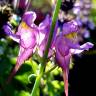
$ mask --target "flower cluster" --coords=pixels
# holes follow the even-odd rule
[[[35,25],[34,22],[36,18],[36,16],[35,12],[29,11],[30,12],[26,12],[23,16],[21,24],[20,24],[16,33],[17,34],[13,34],[13,33],[9,25],[8,24],[3,27],[6,33],[14,40],[18,42],[20,46],[19,55],[18,55],[16,64],[8,79],[8,83],[9,82],[19,69],[20,67],[24,62],[26,60],[34,53],[36,49],[38,50],[38,54],[42,57],[44,53],[45,49],[48,39],[50,31],[50,29],[52,21],[50,16],[48,14],[46,17],[44,21],[39,24],[39,26]],[[63,27],[62,32],[58,32],[58,23],[57,23],[55,28],[53,37],[52,42],[50,47],[49,52],[49,53],[53,54],[50,51],[51,50],[52,52],[54,48],[55,56],[56,61],[61,68],[62,68],[64,77],[65,86],[65,90],[66,96],[68,96],[68,77],[69,69],[70,59],[73,53],[74,54],[79,53],[83,51],[84,50],[88,50],[88,49],[93,47],[93,44],[89,42],[86,43],[80,46],[78,42],[77,36],[79,28],[76,21],[73,20],[69,22],[63,24]]]
[[[80,1],[77,0],[75,4],[74,5],[73,12],[76,16],[76,19],[78,23],[81,27],[81,29],[80,34],[81,34],[83,38],[87,39],[90,38],[90,33],[89,29],[92,30],[94,30],[95,26],[92,20],[90,18],[89,20],[90,12],[91,8],[92,10],[92,1],[90,0],[85,1],[87,0],[78,0]]]

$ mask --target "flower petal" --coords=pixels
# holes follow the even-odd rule
[[[27,23],[27,25],[31,26],[32,22],[33,24],[36,18],[36,13],[32,11],[27,11],[29,12],[26,12],[23,16],[22,20]]]
[[[20,36],[13,33],[11,27],[8,25],[4,25],[3,28],[6,34],[7,35],[13,40],[19,43],[20,41]]]
[[[80,46],[81,49],[89,50],[89,48],[91,48],[95,45],[89,42],[86,43]]]
[[[63,32],[62,33],[63,35],[72,33],[73,32],[78,32],[79,29],[76,21],[72,20],[71,22],[64,23],[63,26]]]
[[[42,21],[39,25],[39,35],[38,44],[39,44],[38,48],[39,46],[38,50],[38,54],[42,57],[45,50],[45,49],[48,39],[50,31],[51,20],[49,15],[47,15],[43,22]]]

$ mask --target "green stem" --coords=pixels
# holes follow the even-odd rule
[[[43,59],[42,62],[40,69],[39,77],[38,75],[37,77],[34,85],[30,96],[36,96],[36,92],[39,86],[42,75],[43,77],[44,70],[46,66],[47,59],[49,50],[51,43],[52,39],[55,26],[57,18],[58,18],[58,15],[61,3],[61,0],[57,0],[56,7],[53,14],[52,23],[50,32],[48,42],[45,50],[44,55],[42,59]]]
[[[57,66],[56,64],[55,66],[54,66],[51,68],[46,72],[43,74],[47,74],[54,70]]]

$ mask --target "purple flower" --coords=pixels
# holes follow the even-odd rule
[[[45,50],[48,40],[51,26],[52,20],[50,16],[48,15],[47,15],[44,21],[39,24],[39,32],[38,45],[38,53],[40,56],[41,58],[43,55]],[[52,40],[51,45],[49,50],[48,57],[51,57],[53,53],[52,50],[53,52],[52,48],[53,49],[56,37],[58,26],[58,22],[57,22],[55,27]]]
[[[8,81],[9,82],[19,69],[20,67],[24,62],[26,60],[32,55],[35,49],[37,42],[38,29],[36,25],[34,23],[35,17],[36,19],[36,14],[34,12],[28,11],[30,12],[26,12],[23,17],[22,20],[21,24],[19,25],[18,30],[16,33],[17,34],[15,35],[20,37],[20,43],[19,41],[20,45],[20,48],[19,53],[16,64],[11,73],[9,76]]]
[[[88,50],[88,49],[93,47],[93,44],[89,42],[86,43],[80,46],[77,40],[77,34],[79,29],[77,23],[74,21],[70,21],[72,22],[65,23],[63,26],[63,31],[57,36],[55,44],[56,54],[56,61],[60,67],[61,67],[63,71],[63,75],[65,84],[65,90],[66,96],[68,96],[68,79],[69,67],[71,56],[71,54],[74,54],[76,49],[76,51],[79,51],[79,53],[83,51],[84,50]],[[73,51],[74,49],[74,53]]]
[[[39,44],[38,49],[38,54],[42,57],[44,53],[46,45],[47,44],[50,31],[51,21],[51,19],[49,15],[47,15],[44,21],[39,24],[39,33],[38,46]]]

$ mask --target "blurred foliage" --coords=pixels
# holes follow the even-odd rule
[[[34,10],[38,9],[36,10],[40,10],[44,13],[48,13],[52,11],[51,5],[51,1],[47,0],[41,0],[43,1],[39,0],[32,0],[32,7]]]
[[[92,21],[96,24],[96,9],[94,8],[92,9],[91,10],[90,17]]]
[[[90,17],[95,24],[96,26],[96,0],[92,0],[92,8],[90,12]]]

